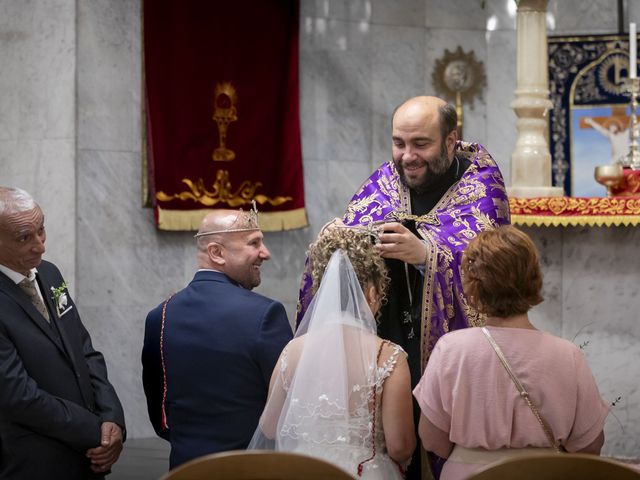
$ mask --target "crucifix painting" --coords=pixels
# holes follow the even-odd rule
[[[610,163],[622,162],[626,156],[628,152],[630,142],[628,129],[630,122],[630,117],[626,113],[626,108],[622,106],[613,106],[611,109],[611,115],[603,117],[591,117],[585,116],[580,119],[580,128],[593,129],[604,137],[610,142],[611,152],[611,159]]]
[[[629,108],[625,105],[602,106],[587,108],[574,108],[572,112],[573,127],[572,144],[572,188],[573,196],[584,197],[595,197],[606,196],[606,188],[594,181],[593,173],[596,166],[614,164],[627,155],[629,148],[629,127],[630,121]]]
[[[549,61],[550,98],[553,104],[549,119],[549,139],[552,158],[552,174],[555,186],[562,186],[566,194],[575,197],[607,197],[606,188],[594,180],[594,167],[615,163],[629,152],[629,133],[630,115],[629,98],[625,92],[624,83],[629,75],[628,37],[621,35],[552,37],[548,38]]]

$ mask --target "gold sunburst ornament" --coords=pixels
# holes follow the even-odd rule
[[[237,97],[236,90],[230,82],[225,82],[216,84],[215,91],[215,97],[213,119],[216,123],[218,127],[219,141],[219,147],[214,150],[212,157],[214,161],[232,161],[235,157],[235,152],[226,147],[226,143],[227,129],[230,123],[238,120],[237,113]]]
[[[463,114],[462,103],[473,103],[476,98],[482,99],[482,92],[486,85],[486,77],[483,63],[475,59],[475,55],[473,50],[466,54],[459,45],[453,53],[446,48],[443,57],[436,60],[432,78],[433,85],[437,93],[449,101],[455,101],[458,118],[458,127],[460,138],[462,138]]]
[[[628,55],[620,52],[616,52],[608,55],[602,62],[597,70],[597,75],[601,86],[608,94],[615,95],[625,95],[625,86],[624,81],[626,77],[623,77],[623,72],[628,71],[629,60]]]

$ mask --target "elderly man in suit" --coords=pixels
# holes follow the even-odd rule
[[[116,394],[108,379],[103,355],[93,349],[89,335],[68,292],[66,283],[57,267],[42,259],[46,237],[43,212],[28,193],[20,189],[0,187],[0,479],[56,479],[75,480],[103,477],[118,458],[122,448],[124,424],[123,410]]]
[[[260,267],[270,256],[257,223],[256,211],[215,210],[204,218],[197,236],[197,258],[199,269],[188,286],[151,311],[147,316],[142,356],[144,385],[150,419],[157,434],[171,443],[170,464],[173,468],[191,459],[209,453],[246,448],[255,430],[266,401],[271,374],[281,351],[292,337],[292,331],[282,304],[251,291],[260,283]]]

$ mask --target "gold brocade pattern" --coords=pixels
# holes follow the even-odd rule
[[[372,209],[373,212],[378,213],[380,209],[384,208],[384,205],[383,205],[375,199],[377,193],[372,193],[372,194],[357,201],[352,202],[349,206],[345,216],[347,223],[351,223],[355,218],[356,214],[364,212],[369,210],[369,206],[374,203],[378,206]],[[372,222],[372,215],[370,214],[362,217],[362,224],[367,224]]]
[[[380,190],[384,195],[388,195],[393,201],[402,201],[401,196],[398,192],[399,192],[399,187],[402,186],[403,189],[408,191],[405,186],[400,184],[399,177],[395,171],[395,168],[393,168],[394,174],[391,178],[381,177],[378,182],[378,186]],[[408,203],[405,205],[403,201],[403,206],[408,207]]]
[[[469,305],[465,297],[459,296],[458,298],[467,318],[469,322],[470,326],[477,327],[484,326],[486,323],[487,316],[478,312],[478,311]]]
[[[420,344],[421,352],[421,370],[424,371],[428,360],[428,356],[427,352],[431,352],[433,347],[430,343],[432,338],[431,331],[431,320],[434,309],[433,300],[433,296],[429,294],[435,287],[435,274],[438,263],[438,249],[433,238],[431,238],[428,231],[420,230],[427,241],[427,254],[425,266],[422,302],[421,311],[421,340]]]
[[[485,320],[466,300],[462,292],[453,288],[453,266],[455,262],[454,252],[445,244],[436,242],[431,236],[431,231],[441,234],[440,221],[432,211],[446,211],[454,226],[459,228],[456,233],[448,236],[447,241],[455,247],[463,247],[478,235],[469,220],[469,214],[475,220],[477,231],[496,228],[498,224],[495,220],[475,206],[465,212],[461,207],[476,202],[487,195],[487,186],[480,181],[477,174],[479,167],[488,167],[495,166],[495,162],[488,154],[478,155],[478,151],[469,144],[465,144],[456,154],[462,153],[473,161],[460,181],[452,185],[430,213],[419,217],[407,214],[420,225],[422,223],[432,225],[430,229],[418,228],[422,236],[428,241],[429,254],[424,276],[422,337],[421,348],[423,371],[428,361],[428,353],[432,351],[436,340],[431,331],[431,318],[435,308],[439,305],[441,310],[446,304],[445,317],[443,321],[443,329],[446,334],[450,329],[450,321],[455,318],[454,303],[462,307],[471,326],[482,326]],[[494,198],[494,203],[498,208],[498,218],[510,218],[506,202],[496,203]],[[501,182],[493,175],[488,187],[503,189]],[[436,271],[445,278],[445,289],[434,281]]]
[[[541,197],[537,198],[509,198],[509,205],[513,224],[536,226],[602,226],[635,225],[640,224],[640,197],[589,198],[559,197]]]
[[[410,189],[400,181],[397,172],[394,167],[394,175],[395,183],[397,190],[396,190],[401,207],[397,213],[402,214],[408,215],[412,215],[412,210],[410,194]],[[436,211],[435,207],[432,211]]]
[[[412,220],[419,224],[426,224],[435,226],[439,226],[441,222],[435,213],[431,212],[420,216],[412,214],[401,212],[397,212],[394,216],[397,221],[401,222],[405,220]]]
[[[510,216],[510,212],[508,200],[506,201],[501,199],[493,198],[493,202],[496,207],[497,214],[497,218],[509,220]]]
[[[375,197],[379,196],[375,192],[368,196],[364,197],[357,201],[353,201],[349,204],[345,213],[345,222],[349,223],[353,222],[357,215],[362,213],[368,210],[369,213],[360,217],[360,223],[364,225],[374,222],[373,218],[382,216],[382,211],[386,209],[391,209],[395,204],[400,203],[404,206],[400,211],[409,212],[409,203],[402,200],[402,193],[397,192],[407,188],[400,184],[398,175],[395,174],[390,177],[382,177],[377,180],[377,190],[383,194],[382,197],[386,200],[380,200]],[[361,191],[370,185],[371,180],[369,180],[361,186]]]
[[[211,207],[219,203],[224,203],[231,207],[238,207],[251,204],[252,199],[261,204],[267,203],[273,206],[278,206],[288,201],[292,201],[292,197],[287,197],[279,196],[271,198],[261,194],[256,194],[256,190],[263,184],[260,182],[253,183],[247,180],[243,181],[239,187],[234,191],[229,178],[229,172],[225,170],[217,170],[216,179],[212,186],[214,190],[208,191],[204,184],[204,180],[201,178],[195,182],[187,178],[181,179],[190,189],[176,194],[167,194],[161,191],[156,194],[157,201],[166,202],[178,199],[183,201],[192,200],[206,206]]]

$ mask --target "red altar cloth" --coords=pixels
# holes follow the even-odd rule
[[[629,168],[624,168],[623,172],[624,176],[623,182],[618,186],[610,188],[611,196],[614,197],[631,197],[636,196],[640,197],[640,170],[636,170]]]

